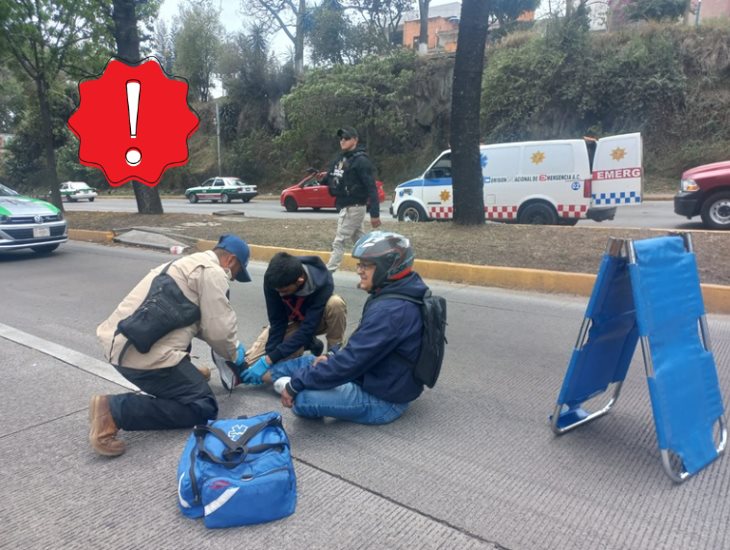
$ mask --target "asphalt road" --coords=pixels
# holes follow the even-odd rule
[[[699,217],[689,220],[674,214],[672,201],[647,201],[638,206],[619,207],[615,219],[598,223],[591,220],[582,220],[577,224],[581,227],[650,227],[662,229],[701,229],[702,225]],[[163,207],[166,213],[210,213],[221,210],[236,210],[245,212],[247,216],[280,219],[335,219],[335,210],[315,212],[310,209],[302,209],[293,213],[286,212],[277,200],[254,199],[251,203],[244,204],[238,201],[230,204],[210,203],[210,202],[191,204],[185,199],[163,199]],[[101,196],[92,203],[87,202],[67,203],[63,206],[69,211],[102,211],[137,212],[135,199],[112,199]],[[390,200],[381,205],[381,219],[387,223],[397,223],[388,212]]]
[[[433,289],[449,302],[448,351],[438,386],[425,392],[396,423],[378,427],[299,419],[283,408],[269,387],[236,388],[229,396],[214,373],[211,382],[224,418],[281,409],[291,441],[298,481],[299,500],[296,513],[282,522],[215,532],[181,516],[177,510],[175,469],[188,431],[122,433],[129,446],[126,455],[111,460],[96,456],[87,445],[87,409],[90,395],[125,391],[114,382],[95,341],[94,329],[149,269],[171,258],[168,254],[138,249],[68,242],[47,258],[21,251],[0,256],[3,277],[0,328],[0,374],[3,380],[0,403],[0,472],[4,480],[0,548],[221,548],[244,544],[248,548],[525,549],[717,549],[730,547],[730,458],[724,457],[681,486],[673,485],[662,471],[640,353],[636,354],[618,404],[609,416],[558,439],[547,426],[588,300],[430,282]],[[251,284],[232,284],[231,295],[244,341],[252,341],[266,320],[261,285],[265,264],[253,263]],[[730,316],[710,316],[709,323],[723,393],[730,393]],[[336,290],[348,301],[348,331],[356,327],[365,295],[356,289],[354,273],[336,273]],[[196,341],[192,354],[199,363],[210,365],[208,346]]]

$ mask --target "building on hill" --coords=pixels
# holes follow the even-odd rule
[[[428,30],[428,38],[427,43],[429,52],[455,52],[457,43],[459,20],[461,8],[460,2],[454,2],[434,7],[429,9]],[[416,11],[405,17],[403,25],[403,38],[402,45],[408,48],[417,50],[420,36],[420,14]]]
[[[449,3],[429,8],[428,29],[428,53],[452,53],[456,51],[461,5],[459,1]],[[404,17],[402,45],[408,49],[418,50],[420,34],[420,15],[417,10]],[[533,21],[535,12],[526,12],[517,19],[523,21]]]

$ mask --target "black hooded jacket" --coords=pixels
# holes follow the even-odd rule
[[[326,180],[330,194],[335,197],[335,205],[338,211],[349,206],[360,205],[368,205],[369,214],[371,218],[380,218],[378,194],[374,176],[375,171],[373,164],[368,157],[363,146],[358,145],[355,150],[341,153],[331,164]]]
[[[302,347],[308,348],[320,323],[327,302],[334,292],[333,277],[319,256],[298,256],[308,273],[308,280],[303,289],[290,296],[280,296],[276,290],[264,285],[264,292],[270,326],[269,337],[266,344],[266,353],[271,359],[275,363],[287,357]],[[290,321],[300,322],[299,328],[285,340],[286,329]]]

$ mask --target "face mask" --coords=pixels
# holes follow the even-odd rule
[[[230,281],[234,281],[234,277],[230,269],[226,268],[224,268],[224,271],[227,277]]]

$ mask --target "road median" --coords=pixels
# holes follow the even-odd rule
[[[525,268],[478,265],[428,260],[416,260],[415,269],[425,278],[473,285],[548,293],[558,293],[582,296],[590,296],[596,278],[594,274],[554,271]],[[730,314],[730,286],[711,284],[701,284],[706,311],[709,313]],[[268,262],[275,253],[285,251],[295,255],[317,255],[328,261],[329,252],[281,247],[254,245],[250,245],[252,259],[256,261]],[[69,239],[99,243],[111,243],[116,235],[111,231],[101,231],[69,229]],[[198,251],[211,250],[217,241],[199,239],[192,248]],[[342,269],[354,271],[356,261],[347,253],[342,264]]]

